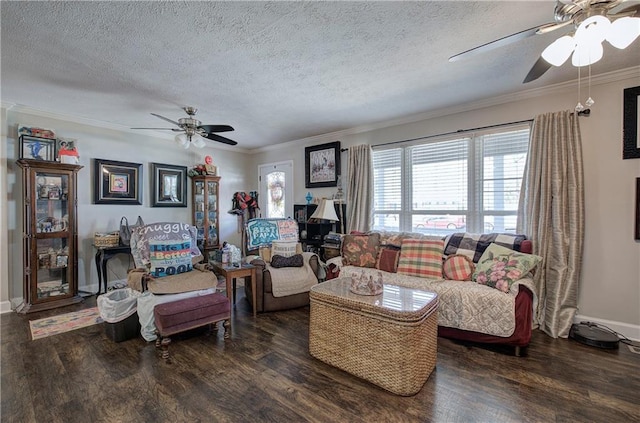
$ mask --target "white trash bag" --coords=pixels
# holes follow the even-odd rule
[[[120,322],[133,314],[137,311],[137,300],[141,293],[130,288],[119,289],[113,290],[105,294],[98,296],[97,300],[97,304],[100,316],[105,322],[112,323]]]

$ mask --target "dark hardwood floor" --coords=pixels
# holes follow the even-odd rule
[[[640,356],[621,343],[619,350],[603,350],[564,339],[553,339],[536,330],[526,358],[510,356],[503,351],[438,338],[438,359],[436,368],[421,391],[413,397],[399,397],[312,358],[308,352],[308,307],[289,311],[261,314],[255,320],[244,297],[241,293],[233,316],[232,338],[223,341],[221,328],[216,335],[201,331],[174,337],[170,348],[174,363],[166,364],[157,355],[154,342],[147,343],[142,338],[116,343],[106,336],[102,324],[38,340],[31,341],[28,321],[96,305],[94,297],[74,306],[24,316],[13,313],[1,315],[1,422],[431,422],[640,422]]]

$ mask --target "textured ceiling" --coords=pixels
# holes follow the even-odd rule
[[[462,61],[448,63],[449,56],[503,36],[552,21],[555,2],[526,1],[502,2],[165,2],[21,2],[1,1],[1,94],[3,103],[16,104],[56,114],[96,120],[124,127],[166,127],[164,122],[150,115],[150,111],[176,120],[184,115],[181,106],[196,106],[203,124],[231,124],[237,131],[223,134],[239,142],[238,147],[251,149],[380,122],[575,79],[577,72],[570,64],[549,70],[541,79],[523,86],[522,80],[545,47],[568,30],[539,35]],[[592,67],[593,74],[640,65],[640,40],[623,52],[606,45],[604,59]]]

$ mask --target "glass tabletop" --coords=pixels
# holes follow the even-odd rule
[[[330,296],[336,296],[348,300],[386,309],[391,311],[404,312],[414,312],[422,309],[430,304],[438,295],[434,292],[399,286],[385,283],[381,294],[372,296],[356,294],[350,291],[351,282],[351,278],[337,278],[318,284],[311,288],[313,292]]]

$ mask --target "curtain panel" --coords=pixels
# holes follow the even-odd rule
[[[541,114],[534,119],[527,162],[522,183],[518,212],[518,233],[525,233],[532,239],[533,253],[542,256],[543,260],[536,270],[534,279],[537,289],[536,321],[544,332],[553,337],[567,337],[577,310],[577,301],[582,261],[584,236],[584,181],[580,128],[577,114],[568,111]]]
[[[349,147],[348,160],[347,197],[347,220],[348,224],[347,233],[354,231],[360,231],[365,232],[370,230],[372,220],[373,200],[373,175],[372,152],[371,146],[366,144]]]

